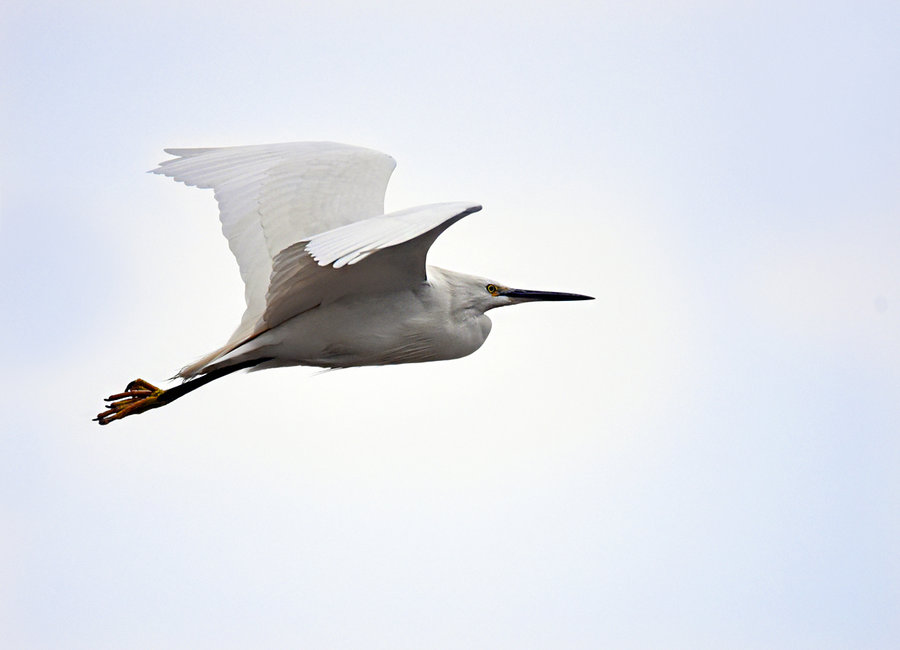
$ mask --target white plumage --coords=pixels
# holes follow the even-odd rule
[[[302,142],[282,144],[190,149],[165,149],[176,158],[162,163],[153,171],[189,185],[213,190],[218,203],[223,232],[236,259],[245,285],[246,310],[239,326],[226,345],[235,345],[255,332],[266,309],[266,297],[274,259],[279,252],[302,239],[371,217],[382,215],[386,187],[396,164],[393,158],[377,151],[329,142]]]
[[[235,370],[293,365],[340,367],[416,362],[456,358],[478,350],[491,330],[486,310],[523,301],[589,299],[576,294],[514,290],[481,278],[426,266],[427,251],[441,232],[460,219],[482,208],[474,202],[432,204],[384,214],[384,193],[395,163],[391,157],[368,149],[327,142],[312,142],[205,149],[166,149],[174,157],[152,170],[189,185],[213,189],[219,205],[222,229],[237,260],[245,286],[246,309],[238,327],[225,345],[178,372],[187,382],[165,391],[137,379],[122,393],[111,397],[109,409],[97,417],[101,424],[166,404],[195,388]]]

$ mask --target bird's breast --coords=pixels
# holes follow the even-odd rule
[[[278,326],[277,349],[268,353],[295,364],[337,367],[410,363],[459,358],[475,352],[483,344],[491,329],[490,320],[483,314],[460,314],[438,302],[414,293],[364,297],[360,299],[341,301],[318,307]]]
[[[489,318],[482,314],[472,315],[461,318],[448,317],[441,326],[439,335],[435,337],[436,343],[435,347],[436,359],[452,359],[467,356],[480,348],[490,332],[491,322]]]

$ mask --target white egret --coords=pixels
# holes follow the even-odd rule
[[[363,148],[327,142],[309,142],[205,149],[165,149],[174,157],[152,170],[186,184],[214,190],[224,233],[236,258],[245,284],[246,309],[240,325],[225,345],[178,372],[183,383],[165,391],[139,378],[129,383],[124,392],[108,397],[107,409],[95,418],[101,425],[166,404],[211,381],[238,370],[304,365],[332,368],[431,361],[463,357],[477,350],[489,335],[491,322],[484,312],[496,307],[531,301],[587,300],[591,297],[577,294],[513,289],[491,280],[425,265],[428,249],[441,233],[458,220],[481,209],[479,204],[464,202],[432,204],[384,214],[383,203],[387,183],[396,163],[390,156]]]

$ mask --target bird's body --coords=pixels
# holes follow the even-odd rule
[[[184,383],[164,391],[140,379],[130,383],[124,392],[108,398],[108,409],[95,418],[102,424],[167,404],[196,388],[234,371],[300,365],[339,368],[445,360],[467,356],[482,346],[492,327],[485,312],[496,307],[534,300],[582,300],[590,297],[574,294],[511,289],[482,278],[425,265],[428,248],[443,231],[458,220],[481,209],[479,204],[464,202],[434,204],[383,214],[383,199],[387,183],[395,164],[392,158],[375,151],[340,144],[315,142],[211,149],[165,150],[176,156],[153,171],[202,188],[213,188],[219,205],[223,231],[236,258],[244,281],[247,306],[240,325],[226,344],[178,372]]]
[[[272,358],[253,369],[301,365],[335,368],[446,360],[467,356],[481,347],[491,330],[491,320],[479,308],[474,296],[467,294],[465,281],[477,278],[430,266],[427,270],[427,280],[407,290],[350,295],[302,313],[263,333],[240,348],[205,367],[204,372],[253,358]],[[488,283],[478,280],[479,289]]]

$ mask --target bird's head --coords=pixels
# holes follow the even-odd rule
[[[429,266],[429,276],[432,283],[440,287],[449,294],[460,308],[483,313],[494,308],[526,302],[592,300],[592,296],[570,293],[548,291],[517,289],[508,287],[490,279],[468,275],[431,266]]]
[[[485,280],[475,289],[483,292],[484,311],[498,307],[528,302],[547,301],[561,301],[592,300],[593,296],[571,293],[536,290],[517,289],[508,287],[495,282]]]
[[[434,283],[444,286],[462,308],[483,313],[494,308],[527,302],[546,301],[559,301],[592,300],[593,297],[579,294],[558,292],[517,289],[508,287],[490,279],[463,274],[430,266],[429,270]]]

